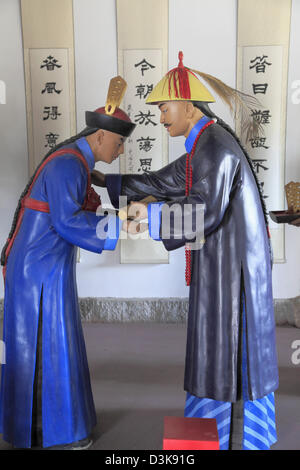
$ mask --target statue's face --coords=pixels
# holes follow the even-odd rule
[[[124,152],[124,144],[125,138],[121,135],[105,130],[101,130],[99,137],[96,141],[94,152],[96,161],[103,161],[109,164],[113,162],[120,155]]]
[[[179,136],[187,136],[190,123],[189,115],[187,108],[187,101],[168,101],[157,103],[161,113],[160,122],[165,127],[168,132],[170,136],[174,137]]]

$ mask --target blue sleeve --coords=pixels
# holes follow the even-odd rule
[[[156,203],[152,203],[148,204],[148,219],[149,233],[151,237],[152,238],[157,241],[161,240],[160,236],[161,218],[161,209],[164,202],[154,202]]]
[[[106,236],[104,244],[104,250],[111,250],[113,251],[116,247],[119,237],[122,226],[122,220],[118,217],[111,214],[105,217],[108,219],[106,224],[107,226]]]
[[[100,253],[105,249],[106,235],[100,237],[98,227],[102,223],[106,216],[98,216],[92,212],[82,210],[82,205],[86,194],[87,178],[86,170],[78,158],[71,155],[64,155],[53,160],[46,165],[44,177],[45,179],[45,185],[53,227],[60,236],[70,243],[92,252]],[[107,242],[108,249],[111,249],[112,244]],[[117,242],[118,238],[113,241]],[[117,216],[113,216],[117,220]]]

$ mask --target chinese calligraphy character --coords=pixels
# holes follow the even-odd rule
[[[47,106],[45,107],[44,108],[44,112],[43,110],[45,117],[44,115],[43,120],[45,120],[49,119],[50,116],[52,120],[57,120],[57,117],[61,115],[61,113],[58,113],[58,107],[56,106],[52,106],[51,108]]]
[[[151,114],[149,109],[148,113],[144,113],[141,111],[140,110],[139,114],[135,115],[135,122],[139,122],[137,123],[142,124],[148,125],[150,123],[154,125],[155,126],[158,124],[151,120],[152,119],[150,118],[155,116],[155,114]]]
[[[249,69],[251,69],[255,67],[256,71],[256,73],[261,73],[259,72],[265,73],[266,64],[267,65],[272,65],[272,63],[270,63],[265,60],[268,56],[264,55],[262,56],[258,56],[254,59],[249,61],[251,62],[249,63],[253,63],[253,65],[249,66]]]
[[[46,134],[45,139],[46,137],[47,142],[45,146],[45,147],[49,147],[52,148],[56,146],[56,142],[59,136],[59,134],[58,134],[48,133],[50,134]]]
[[[139,96],[141,100],[142,98],[145,99],[146,99],[149,93],[150,94],[152,92],[153,88],[153,84],[149,85],[145,85],[141,84],[137,86],[136,85],[137,92],[135,96]],[[144,88],[148,87],[147,88],[147,89]]]
[[[151,150],[153,146],[153,144],[151,144],[151,141],[155,141],[157,139],[153,138],[150,138],[149,136],[146,138],[142,137],[139,139],[137,139],[137,142],[139,142],[139,149],[147,152]]]
[[[132,172],[134,171],[133,158],[133,153],[132,149],[129,149],[128,167],[128,170]]]
[[[269,84],[266,83],[262,84],[252,84],[253,92],[255,94],[261,93],[262,94],[266,94],[266,92],[268,85]]]
[[[50,71],[54,70],[55,67],[60,68],[63,66],[59,65],[58,66],[58,62],[53,56],[49,55],[44,61],[43,59],[43,65],[40,66],[40,68],[42,68],[46,67],[48,71]]]
[[[261,189],[262,195],[262,197],[266,199],[267,198],[270,196],[264,195],[264,182],[260,182],[258,183]]]
[[[56,82],[48,82],[45,84],[45,88],[44,88],[41,93],[44,94],[46,92],[50,94],[52,94],[54,92],[58,94],[60,94],[62,90],[56,90]]]
[[[131,116],[132,106],[130,103],[127,107],[127,113],[130,118]]]
[[[141,72],[144,77],[144,71],[149,70],[151,68],[155,68],[155,66],[150,64],[151,63],[148,63],[144,58],[142,61],[134,65],[136,67],[142,66],[141,67]]]
[[[265,159],[252,159],[253,165],[257,174],[259,174],[259,169],[262,168],[264,170],[268,170],[269,168],[263,165],[262,162],[268,161]]]
[[[269,124],[270,122],[269,120],[271,116],[270,114],[270,110],[263,110],[265,111],[257,110],[252,110],[251,115],[255,120],[262,124]]]
[[[261,147],[266,148],[266,149],[270,147],[264,145],[266,141],[266,138],[262,137],[254,137],[249,139],[251,143],[251,147],[254,148],[259,148]]]
[[[140,159],[140,169],[139,167],[138,171],[149,171],[151,168],[152,158],[148,158],[150,159]]]

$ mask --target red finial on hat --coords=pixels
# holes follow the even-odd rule
[[[178,67],[182,67],[182,68],[184,67],[183,62],[183,53],[181,50],[178,55],[179,62]]]
[[[121,109],[117,107],[116,107],[114,111],[111,115],[111,116],[116,118],[127,122],[131,122],[131,120],[127,113]],[[102,107],[98,108],[93,112],[101,114],[106,114],[106,110],[105,107]]]
[[[173,83],[175,98],[186,100],[190,100],[191,96],[189,80],[189,73],[194,74],[187,68],[183,64],[183,53],[181,50],[178,55],[179,61],[178,67],[171,70],[167,73],[168,79],[169,91],[169,95],[171,98],[171,84]]]

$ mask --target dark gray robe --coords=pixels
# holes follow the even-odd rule
[[[273,392],[278,386],[278,374],[272,288],[272,272],[269,243],[262,206],[254,176],[244,153],[232,135],[218,124],[213,124],[207,128],[199,138],[192,162],[193,172],[193,184],[189,196],[185,197],[185,180],[186,154],[157,172],[140,175],[122,175],[121,194],[127,196],[129,200],[138,200],[150,194],[170,204],[174,201],[182,206],[186,204],[205,204],[204,221],[205,244],[202,249],[192,252],[192,279],[190,288],[184,389],[193,395],[223,401],[235,402],[237,398],[238,366],[238,347],[241,297],[242,289],[245,296],[249,399],[254,400]],[[106,175],[108,191],[113,203],[117,205],[119,175]],[[164,246],[170,251],[184,245],[187,240],[184,235],[179,239],[163,239]]]

